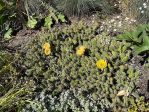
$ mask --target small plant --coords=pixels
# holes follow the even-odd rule
[[[142,97],[140,97],[135,104],[134,100],[131,100],[132,108],[131,106],[128,110],[128,112],[139,112],[137,111],[144,112],[148,112],[149,110],[149,103],[147,102],[148,103],[144,102],[144,98]]]
[[[51,7],[50,9],[49,7],[49,13],[45,19],[45,21],[44,26],[48,28],[49,30],[53,24],[53,21],[57,22],[56,23],[60,22],[65,23],[66,21],[65,16],[61,13],[55,10]]]
[[[4,38],[6,40],[10,40],[11,38],[11,34],[16,34],[16,32],[17,32],[21,29],[22,29],[24,21],[24,19],[22,19],[22,14],[21,16],[18,10],[17,11],[17,6],[16,8],[15,2],[10,3],[12,4],[8,4],[6,3],[1,1],[0,4],[0,8],[1,6],[0,11],[0,37],[5,37]],[[0,38],[2,39],[4,39],[2,38]]]
[[[28,27],[32,29],[36,28],[36,27],[38,23],[41,19],[44,19],[44,26],[48,28],[48,29],[52,29],[51,28],[54,23],[58,24],[59,22],[64,23],[66,22],[65,16],[61,13],[57,11],[53,8],[52,7],[48,7],[47,11],[48,9],[47,15],[40,19],[37,15],[37,17],[35,16],[28,16],[27,28]]]
[[[149,54],[149,32],[148,34],[149,30],[149,25],[147,24],[143,25],[142,25],[137,28],[133,31],[131,32],[127,32],[123,34],[117,36],[117,39],[120,40],[125,40],[131,42],[132,42],[134,49],[134,51],[138,54],[144,53],[144,52],[148,54]]]

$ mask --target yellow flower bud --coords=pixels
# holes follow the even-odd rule
[[[44,49],[45,56],[46,55],[50,55],[51,53],[51,49],[49,48],[48,48]]]
[[[101,59],[97,61],[96,64],[97,67],[102,70],[107,67],[107,63],[106,60]]]
[[[84,46],[80,46],[78,50],[76,52],[77,55],[80,56],[84,55],[85,51],[86,48]]]
[[[51,47],[49,43],[45,43],[43,46],[43,49],[47,49]]]

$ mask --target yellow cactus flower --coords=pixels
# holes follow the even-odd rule
[[[43,45],[43,49],[49,49],[51,47],[49,43],[46,43]]]
[[[84,55],[86,47],[82,46],[80,46],[78,50],[76,52],[77,55],[80,56]]]
[[[50,55],[51,53],[51,49],[49,48],[48,48],[44,49],[45,56],[46,55]]]
[[[101,59],[97,61],[96,64],[97,67],[102,70],[107,67],[107,63],[106,60]]]

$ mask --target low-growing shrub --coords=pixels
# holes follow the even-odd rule
[[[95,30],[98,26],[96,25],[89,26],[85,25],[81,22],[62,29],[57,28],[53,29],[47,33],[43,32],[35,38],[26,44],[22,45],[22,49],[20,57],[17,62],[24,70],[24,74],[21,76],[26,78],[33,77],[36,83],[37,93],[43,90],[46,90],[47,95],[51,96],[57,99],[58,103],[53,100],[47,98],[43,101],[39,101],[43,107],[42,108],[49,109],[50,112],[50,108],[54,111],[58,110],[61,111],[70,111],[68,110],[77,111],[96,111],[103,110],[101,111],[112,110],[127,111],[128,107],[130,107],[132,98],[135,101],[140,97],[136,88],[136,82],[140,75],[140,72],[136,69],[130,66],[129,63],[133,55],[131,47],[130,48],[131,44],[124,41],[121,42],[107,35],[106,33],[95,35]],[[64,100],[60,100],[61,95],[67,91],[69,91],[68,94],[71,94],[70,90],[74,91],[78,98],[70,96]],[[27,108],[32,108],[32,106],[27,106]],[[94,102],[95,106],[91,104],[89,104]],[[80,102],[88,102],[87,104]],[[42,98],[47,97],[43,95]],[[95,109],[92,107],[98,107]]]
[[[145,53],[148,55],[149,53],[149,24],[143,24],[145,25],[141,25],[134,30],[130,32],[126,32],[123,34],[117,36],[118,40],[125,40],[129,42],[132,42],[133,43],[134,51],[135,52],[138,54]],[[148,59],[148,56],[147,57]]]

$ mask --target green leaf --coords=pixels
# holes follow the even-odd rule
[[[65,16],[64,15],[60,13],[59,15],[58,13],[58,19],[59,19],[63,22],[67,21],[65,20]]]
[[[118,41],[119,40],[123,40],[132,41],[131,37],[131,33],[129,32],[124,33],[126,34],[121,34],[117,36]]]
[[[45,21],[44,26],[48,28],[49,30],[51,27],[51,26],[53,23],[51,16],[49,16],[45,18]]]
[[[30,18],[29,18],[27,23],[27,27],[31,28],[35,28],[36,24],[37,24],[37,20],[32,17]]]
[[[4,91],[4,87],[0,84],[0,93]]]
[[[5,40],[9,40],[13,38],[12,37],[11,35],[13,31],[12,28],[8,28],[10,29],[4,34],[4,38]]]
[[[5,5],[1,0],[0,2],[0,10],[2,10],[5,6]]]
[[[146,31],[143,31],[143,36],[142,34],[143,38],[142,36],[143,40],[143,41],[142,45],[136,46],[134,47],[137,54],[141,54],[140,53],[145,51],[149,51],[149,35],[148,37]]]

